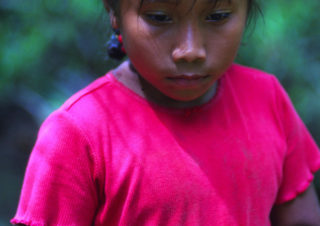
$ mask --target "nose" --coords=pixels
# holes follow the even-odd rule
[[[183,61],[187,62],[204,61],[206,58],[206,51],[205,46],[203,42],[203,38],[201,34],[200,29],[197,24],[189,24],[180,28],[177,37],[176,45],[174,47],[172,53],[172,57],[175,63],[176,62]]]

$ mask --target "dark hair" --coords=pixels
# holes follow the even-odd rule
[[[261,10],[258,3],[257,4],[257,0],[247,0],[248,2],[247,16],[247,20],[246,22],[247,28],[253,21],[255,25],[257,17],[259,13],[262,14]],[[119,16],[120,12],[120,4],[119,4],[121,0],[103,0],[105,7],[110,9],[114,12],[115,16]],[[124,57],[123,52],[121,49],[123,47],[118,45],[119,47],[115,49],[115,45],[110,46],[112,45],[107,44],[108,52],[112,52],[116,54],[109,54],[110,57],[120,60]],[[222,0],[212,0],[214,4],[218,4],[217,3]],[[140,5],[141,7],[144,1],[145,0],[140,0]],[[178,2],[180,0],[176,0],[178,4]],[[107,43],[111,43],[110,41]],[[193,0],[196,1],[198,0]],[[113,56],[115,55],[116,57]]]
[[[247,18],[247,26],[249,26],[252,22],[253,21],[255,25],[256,21],[258,15],[259,14],[263,16],[262,11],[259,4],[258,4],[257,0],[248,0]]]

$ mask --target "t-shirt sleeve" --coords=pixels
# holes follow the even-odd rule
[[[320,154],[319,149],[306,127],[295,110],[287,94],[279,82],[275,78],[276,96],[276,100],[279,111],[282,127],[286,140],[286,155],[284,160],[282,180],[278,194],[276,204],[280,204],[291,200],[306,190],[314,178],[313,174],[320,168]]]
[[[67,112],[60,111],[55,113],[49,117],[41,127],[36,144],[31,154],[26,171],[17,212],[15,216],[11,221],[12,224],[40,225],[92,225],[97,206],[98,201],[95,183],[94,170],[94,160],[90,152],[90,145],[81,130],[72,119]]]

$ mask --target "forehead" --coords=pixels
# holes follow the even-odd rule
[[[136,6],[138,10],[140,10],[145,6],[156,4],[156,5],[161,4],[166,4],[173,5],[173,7],[180,7],[180,6],[189,8],[188,9],[188,10],[192,10],[196,5],[201,5],[201,6],[209,9],[218,7],[223,6],[230,6],[237,5],[241,3],[247,2],[247,0],[121,0],[120,3],[121,1],[120,11],[122,11],[122,13],[132,7],[136,8]]]

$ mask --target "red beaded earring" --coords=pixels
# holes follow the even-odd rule
[[[125,48],[124,50],[123,44],[122,37],[119,30],[118,29],[114,29],[114,35],[113,33],[110,39],[107,43],[107,49],[108,55],[112,58],[119,60],[124,59],[122,58],[126,56]]]

